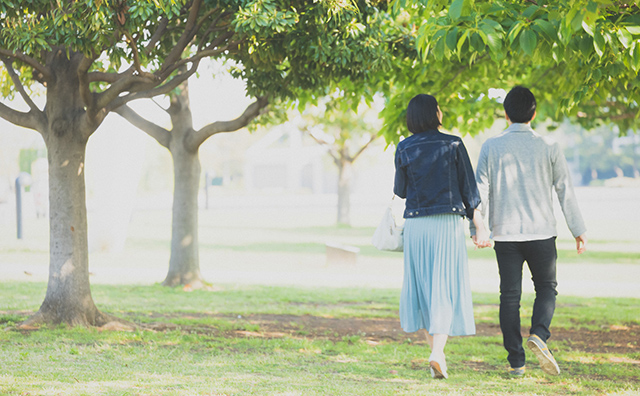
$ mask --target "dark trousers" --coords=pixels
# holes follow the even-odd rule
[[[504,346],[508,353],[508,360],[511,366],[517,368],[525,365],[525,354],[521,332],[520,315],[519,311],[522,289],[522,272],[524,260],[528,265],[531,273],[536,295],[531,322],[530,334],[535,334],[546,342],[550,336],[549,328],[554,312],[557,292],[556,269],[557,250],[555,242],[556,238],[551,239],[520,242],[495,242],[494,249],[496,253],[500,277],[500,311],[499,316]]]

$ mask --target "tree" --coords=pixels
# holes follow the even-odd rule
[[[373,34],[361,43],[358,36],[369,29],[357,17],[375,15],[376,9],[365,2],[358,4],[360,11],[350,3],[332,0],[318,2],[262,0],[249,1],[157,0],[150,1],[114,0],[60,2],[26,1],[0,2],[0,55],[4,68],[0,81],[2,97],[12,99],[17,93],[30,109],[24,113],[0,101],[0,117],[20,126],[38,131],[43,137],[48,150],[50,190],[50,256],[49,279],[45,299],[39,310],[27,323],[62,323],[99,326],[115,318],[98,311],[91,295],[88,271],[87,228],[84,176],[84,156],[87,141],[108,114],[131,101],[169,93],[195,73],[200,60],[205,57],[227,57],[237,60],[241,66],[235,73],[248,81],[248,94],[258,98],[258,107],[268,96],[281,97],[294,96],[297,89],[320,88],[326,79],[346,77],[363,78],[375,62],[384,62]],[[40,83],[46,93],[46,105],[41,110],[27,92]]]
[[[378,115],[371,107],[371,97],[367,97],[367,101],[363,100],[359,103],[352,100],[345,100],[342,92],[337,91],[321,100],[318,107],[308,108],[302,112],[303,123],[299,127],[318,143],[326,147],[330,156],[338,169],[338,181],[337,224],[342,225],[350,225],[350,196],[353,179],[353,164],[377,137],[380,126],[378,120]]]
[[[200,272],[198,238],[198,205],[197,201],[201,170],[198,152],[202,143],[215,134],[235,131],[245,126],[258,115],[268,103],[267,98],[260,98],[250,105],[239,118],[225,122],[220,121],[208,125],[198,130],[193,129],[192,116],[189,101],[188,81],[184,81],[170,96],[170,105],[166,111],[170,116],[172,128],[168,130],[142,117],[125,104],[115,111],[152,137],[170,152],[173,162],[174,188],[173,196],[171,253],[168,273],[163,283],[165,286],[188,285],[192,288],[200,288],[204,285]]]
[[[388,141],[396,141],[402,130],[401,120],[407,98],[425,89],[434,94],[449,112],[458,116],[446,121],[464,132],[475,133],[490,124],[496,112],[500,112],[498,103],[489,98],[489,88],[509,88],[517,83],[535,87],[540,99],[539,115],[559,120],[568,115],[581,122],[589,120],[578,115],[586,108],[596,109],[595,118],[614,118],[621,108],[630,109],[632,116],[615,120],[627,125],[638,117],[637,97],[640,90],[638,75],[640,68],[640,11],[636,3],[605,2],[585,0],[535,1],[442,0],[426,2],[411,0],[394,0],[394,10],[405,26],[405,39],[409,48],[415,46],[414,54],[399,59],[397,71],[393,73],[391,84],[396,84],[384,116],[387,123],[384,133]]]
[[[278,10],[266,2],[264,8],[240,9],[234,21],[235,31],[250,35],[249,45],[223,53],[217,58],[234,61],[238,66],[232,68],[233,74],[247,81],[248,92],[257,96],[257,100],[247,108],[243,114],[235,120],[214,122],[196,131],[192,127],[187,81],[170,94],[170,106],[167,110],[172,120],[171,130],[167,130],[143,118],[126,105],[114,110],[153,137],[171,153],[174,166],[174,187],[171,254],[168,273],[163,283],[168,286],[187,285],[197,288],[203,284],[200,274],[198,252],[198,217],[197,196],[200,171],[198,152],[200,145],[215,134],[235,131],[246,126],[262,113],[267,115],[271,122],[278,120],[288,101],[295,100],[310,103],[328,90],[327,86],[342,78],[363,84],[369,74],[385,66],[383,49],[376,45],[382,33],[374,23],[380,11],[363,1],[356,9],[341,10],[339,16],[319,5],[311,6],[300,3],[296,7],[300,12],[289,12],[288,17],[296,20],[295,24],[281,25],[270,20],[269,14]]]

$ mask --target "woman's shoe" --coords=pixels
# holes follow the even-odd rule
[[[438,360],[430,357],[429,361],[432,378],[439,379],[447,379],[448,377],[446,363],[444,363],[444,361],[441,362]]]

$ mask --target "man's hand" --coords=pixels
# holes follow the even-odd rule
[[[586,251],[587,240],[586,233],[575,238],[576,242],[577,254],[581,254],[585,251]]]

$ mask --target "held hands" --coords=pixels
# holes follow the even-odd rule
[[[476,229],[476,234],[472,236],[473,243],[474,243],[477,248],[481,248],[490,247],[492,246],[491,240],[489,238],[488,232],[483,228],[482,230],[478,229]]]
[[[476,248],[483,248],[492,246],[491,240],[489,238],[489,234],[482,220],[482,216],[480,211],[476,209],[474,212],[473,222],[476,229],[475,231],[475,235],[472,236],[473,243],[475,244]]]

